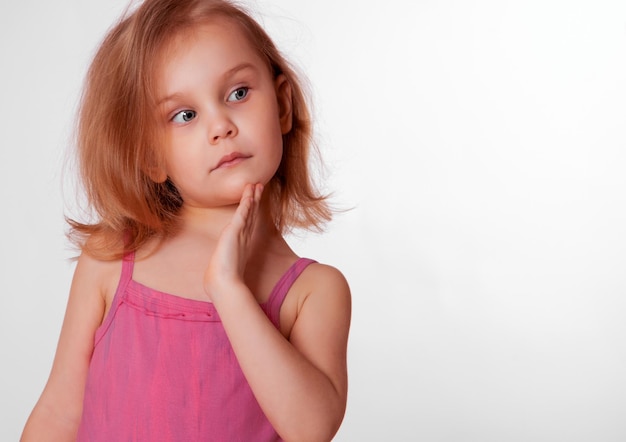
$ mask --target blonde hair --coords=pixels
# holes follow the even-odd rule
[[[283,156],[278,171],[265,188],[269,198],[269,210],[276,228],[282,233],[295,228],[319,230],[332,216],[326,200],[314,187],[309,168],[309,159],[312,147],[311,118],[307,98],[297,74],[261,27],[243,8],[225,0],[146,0],[109,31],[96,54],[88,72],[79,113],[76,142],[80,175],[87,199],[97,219],[93,222],[84,223],[68,218],[70,239],[84,251],[104,259],[118,258],[128,251],[135,251],[153,237],[172,235],[176,229],[182,200],[172,181],[157,182],[151,178],[151,171],[162,161],[157,139],[155,113],[145,109],[155,109],[153,74],[159,55],[176,34],[216,18],[228,18],[240,27],[252,46],[266,62],[273,76],[284,75],[291,86],[293,121],[292,128],[283,138]]]

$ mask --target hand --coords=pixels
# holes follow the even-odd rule
[[[239,284],[243,284],[243,277],[245,268],[249,255],[249,248],[256,222],[263,188],[263,184],[248,184],[244,189],[243,195],[230,223],[224,229],[221,234],[204,275],[203,287],[208,296],[213,300],[226,291],[228,287]]]

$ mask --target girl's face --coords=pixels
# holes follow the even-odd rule
[[[284,76],[273,78],[267,65],[252,47],[239,27],[226,18],[202,25],[189,32],[178,34],[165,52],[156,74],[157,96],[159,119],[165,138],[165,170],[158,172],[163,180],[167,174],[183,197],[184,205],[191,207],[215,207],[234,204],[240,200],[244,186],[248,183],[268,183],[275,173],[282,158],[282,135],[291,130],[291,89]]]

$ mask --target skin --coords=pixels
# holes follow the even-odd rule
[[[166,137],[165,168],[154,172],[157,180],[170,177],[184,198],[180,230],[174,237],[156,239],[137,252],[134,279],[155,289],[186,298],[213,301],[243,371],[263,411],[282,438],[288,441],[324,441],[332,439],[344,417],[347,394],[346,351],[351,309],[349,287],[339,271],[323,264],[310,264],[290,289],[280,312],[280,329],[275,329],[260,307],[282,274],[298,259],[271,223],[262,189],[276,172],[282,151],[282,135],[291,129],[291,91],[285,77],[272,78],[270,72],[237,28],[217,20],[175,37],[157,74],[163,128]],[[108,312],[120,277],[121,261],[103,262],[84,254],[78,259],[57,351],[49,380],[23,431],[22,441],[74,440],[80,420],[84,390],[95,332]],[[224,156],[238,151],[242,156],[231,164],[215,168]]]

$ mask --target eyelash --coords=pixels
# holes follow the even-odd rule
[[[171,121],[176,123],[183,124],[188,122],[195,118],[197,113],[196,112],[192,110],[187,109],[176,113],[171,119]],[[176,120],[179,115],[183,118],[183,121],[176,121]],[[185,114],[189,115],[190,114],[194,114],[188,119],[185,118]]]
[[[193,110],[189,109],[185,109],[176,113],[171,119],[171,121],[177,123],[182,124],[187,123],[193,119],[197,116],[197,112]],[[238,96],[240,91],[244,91],[244,95],[240,98],[231,100],[236,102],[244,100],[248,95],[250,88],[246,86],[242,86],[237,88],[230,93],[227,98],[227,101],[231,101],[230,97],[234,95]],[[180,116],[184,121],[175,121]]]
[[[246,98],[249,92],[249,89],[251,88],[244,86],[236,88],[233,92],[232,92],[228,95],[227,100],[234,94],[236,94],[240,91],[244,91],[244,96],[238,99],[233,100],[236,101],[240,101]]]

